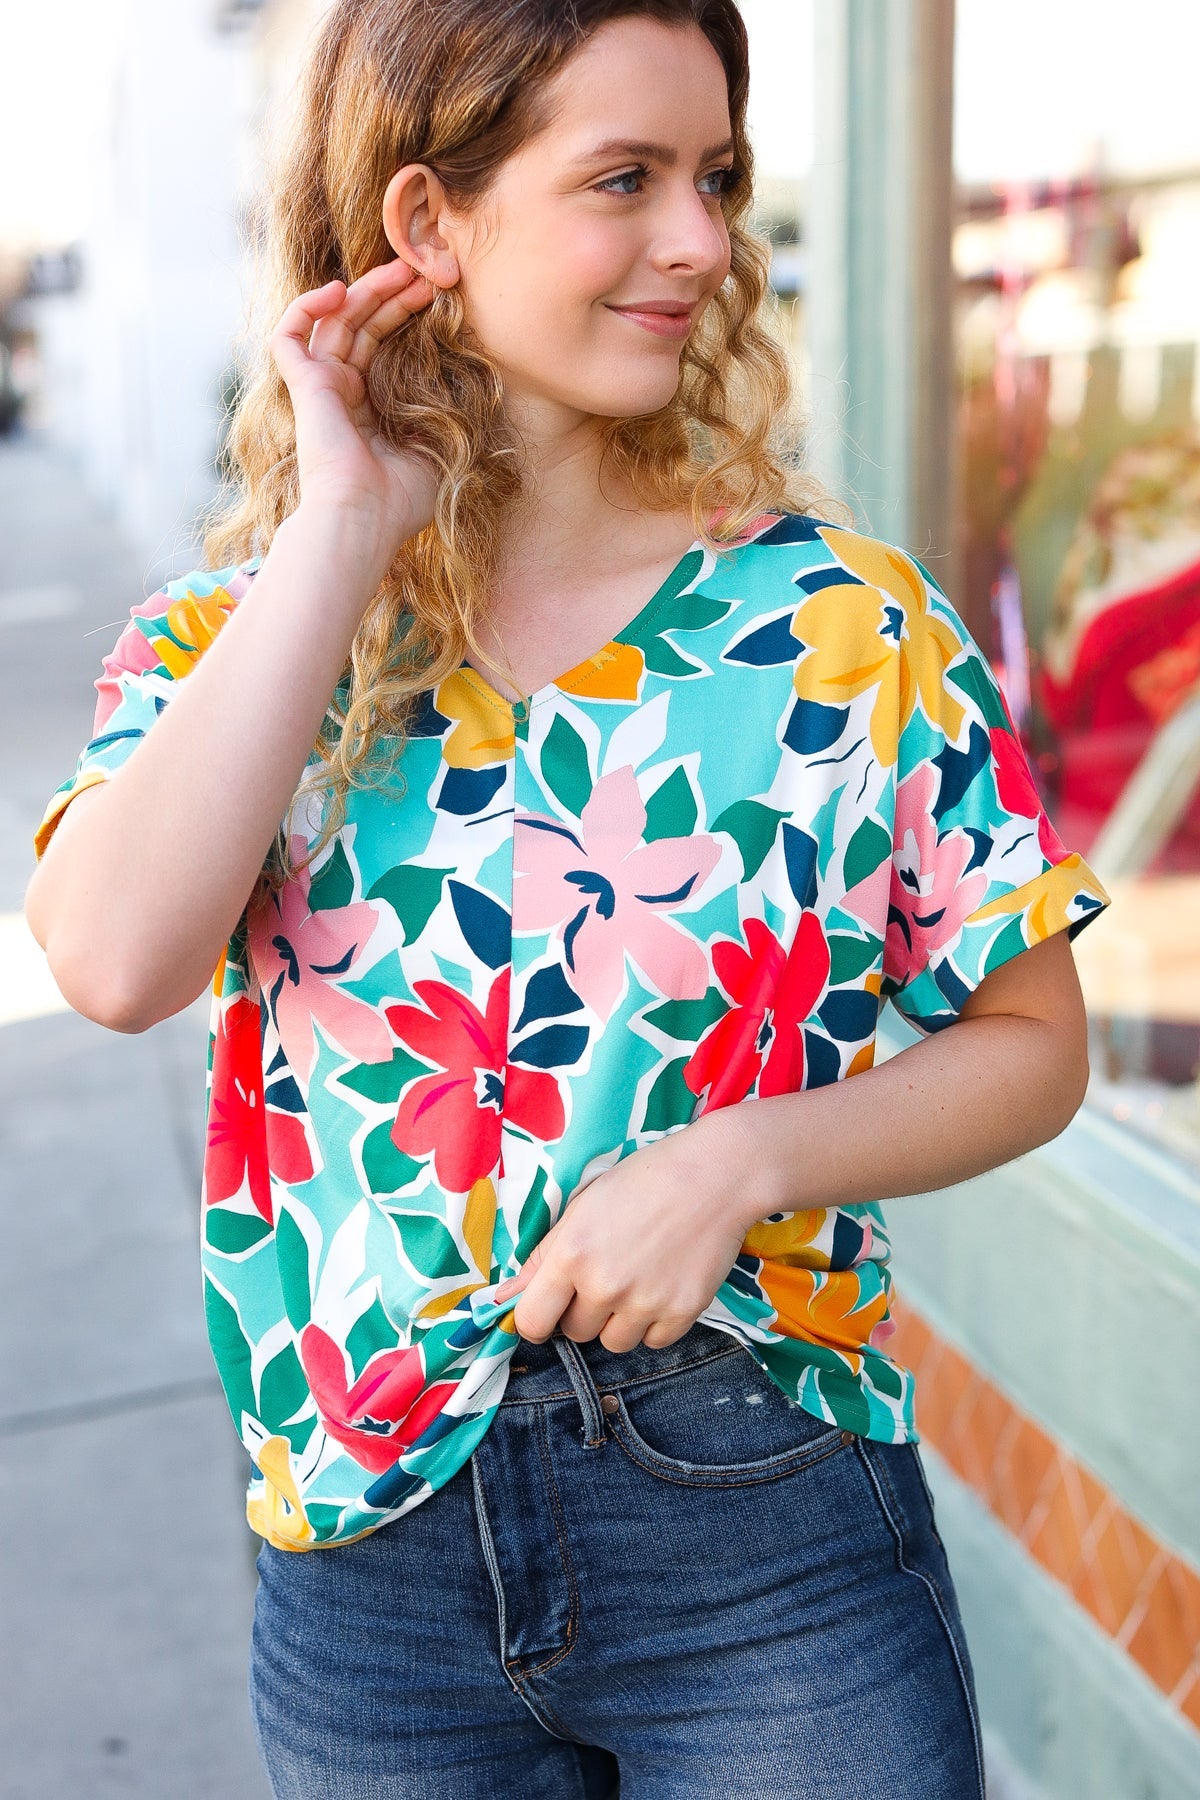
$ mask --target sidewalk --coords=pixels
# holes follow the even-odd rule
[[[205,1341],[197,1242],[206,1002],[138,1037],[109,1033],[70,1012],[14,999],[36,987],[16,919],[32,863],[30,835],[51,790],[68,774],[90,730],[95,678],[130,606],[147,595],[140,567],[89,500],[69,462],[38,440],[0,441],[0,664],[5,678],[6,728],[0,747],[0,1619],[0,1800],[100,1800],[115,1794],[156,1800],[264,1800],[269,1791],[253,1746],[245,1689],[256,1544],[241,1511],[248,1464],[234,1434]]]

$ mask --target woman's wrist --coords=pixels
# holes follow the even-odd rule
[[[306,554],[329,561],[337,569],[340,587],[362,595],[360,614],[387,574],[399,546],[381,518],[367,510],[337,505],[331,502],[314,500],[302,503],[280,524],[275,535],[289,545],[302,544]]]
[[[789,1191],[782,1171],[775,1167],[769,1156],[770,1137],[755,1127],[763,1122],[758,1110],[761,1102],[746,1100],[699,1115],[689,1129],[698,1134],[697,1149],[701,1151],[707,1167],[718,1167],[726,1172],[725,1188],[731,1217],[747,1233],[755,1224],[777,1212],[795,1210],[801,1203]]]

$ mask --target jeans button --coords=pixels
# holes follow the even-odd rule
[[[619,1400],[615,1394],[610,1393],[602,1396],[600,1402],[603,1413],[610,1416],[618,1412],[619,1408]]]
[[[854,1442],[857,1434],[849,1430],[843,1430],[841,1433],[841,1440],[843,1444],[850,1444]]]

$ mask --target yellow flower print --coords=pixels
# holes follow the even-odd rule
[[[443,745],[443,757],[454,768],[477,769],[510,759],[514,755],[515,737],[510,708],[499,706],[470,669],[454,671],[437,686],[434,703],[437,711],[453,720],[454,724]]]
[[[980,907],[970,915],[970,922],[986,919],[1019,916],[1028,907],[1026,936],[1031,945],[1063,930],[1072,920],[1070,906],[1076,894],[1082,891],[1101,899],[1109,899],[1107,895],[1090,876],[1090,871],[1081,878],[1082,856],[1073,852],[1055,867],[1022,886]]]
[[[420,1318],[429,1320],[443,1316],[487,1282],[491,1269],[491,1254],[497,1207],[496,1189],[490,1177],[481,1177],[474,1182],[467,1195],[462,1224],[462,1237],[479,1278],[432,1297],[421,1307]]]
[[[278,1548],[286,1550],[299,1550],[309,1547],[315,1538],[315,1531],[307,1518],[291,1466],[289,1441],[281,1436],[272,1436],[263,1443],[255,1458],[264,1478],[264,1490],[261,1496],[252,1495],[247,1501],[247,1520],[253,1530]]]
[[[588,698],[633,701],[637,699],[644,670],[644,655],[636,646],[612,641],[601,650],[577,665],[557,680],[555,685],[565,692],[578,692],[586,694]]]
[[[811,648],[796,664],[794,688],[800,699],[825,704],[842,704],[874,688],[875,694],[870,723],[872,746],[877,760],[884,766],[895,764],[897,749],[896,708],[893,681],[889,677],[896,664],[895,641],[883,635],[886,620],[883,595],[874,587],[849,584],[826,587],[800,605],[790,625],[792,634]]]
[[[190,595],[172,603],[168,609],[166,622],[172,636],[152,639],[152,646],[163,665],[175,679],[186,676],[200,656],[212,643],[237,603],[225,589],[218,587],[210,595],[200,598]]]
[[[845,569],[866,584],[855,601],[847,588],[832,587],[822,590],[799,609],[792,627],[794,635],[819,647],[820,665],[805,679],[825,691],[801,690],[801,676],[813,660],[811,654],[798,665],[796,686],[802,697],[829,701],[854,697],[880,681],[871,721],[872,746],[880,763],[889,767],[896,761],[896,740],[911,718],[919,694],[925,713],[950,742],[957,742],[965,712],[943,680],[945,668],[964,648],[952,626],[930,609],[928,589],[915,563],[901,551],[871,538],[832,527],[822,527],[820,537]],[[894,636],[880,637],[888,603],[900,610],[902,620],[898,651],[898,716],[889,717],[891,696],[881,677],[893,654]],[[883,649],[877,655],[869,638],[879,638]]]
[[[794,1212],[781,1222],[762,1221],[754,1225],[744,1240],[742,1248],[746,1253],[786,1264],[823,1269],[828,1268],[828,1254],[811,1247],[828,1219],[828,1208],[818,1208]]]
[[[495,1188],[489,1177],[481,1177],[475,1181],[467,1195],[462,1229],[463,1237],[475,1266],[485,1281],[490,1276],[492,1243],[497,1209],[497,1198]]]
[[[763,1263],[757,1281],[777,1313],[772,1328],[781,1334],[836,1350],[857,1375],[862,1368],[861,1346],[869,1341],[872,1331],[888,1311],[887,1295],[881,1290],[865,1305],[861,1305],[862,1290],[858,1273],[852,1270],[822,1272],[772,1260]]]

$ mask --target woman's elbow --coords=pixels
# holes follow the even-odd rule
[[[105,954],[94,941],[77,943],[51,930],[44,943],[49,971],[65,1001],[76,1013],[107,1029],[128,1035],[140,1034],[178,1010],[180,1005],[166,1005],[134,971],[126,970],[114,956]]]

